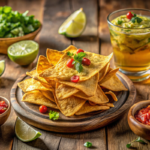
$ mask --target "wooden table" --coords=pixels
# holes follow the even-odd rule
[[[61,50],[65,49],[68,45],[72,44],[87,51],[89,51],[106,55],[110,54],[112,51],[112,49],[109,38],[109,33],[106,18],[109,13],[113,11],[118,9],[131,7],[138,8],[145,8],[150,9],[150,1],[148,0],[143,1],[143,0],[102,0],[0,0],[0,6],[9,5],[15,10],[22,12],[29,9],[30,14],[34,14],[36,18],[43,22],[43,28],[36,40],[40,45],[40,54],[45,55],[46,48],[50,48],[54,49]],[[44,150],[84,150],[88,149],[82,145],[87,141],[92,142],[94,150],[126,150],[126,144],[131,141],[137,137],[130,129],[127,122],[127,113],[119,120],[103,128],[93,131],[85,133],[71,134],[61,134],[49,132],[37,129],[43,134],[39,139],[28,143],[24,143],[17,139],[14,133],[14,125],[16,116],[12,108],[11,113],[9,118],[5,124],[0,127],[0,150]],[[58,34],[58,28],[69,15],[82,6],[87,16],[87,25],[85,30],[81,37],[74,39],[68,39],[63,36]],[[12,62],[8,59],[7,55],[0,54],[0,60],[5,59],[6,63],[6,69],[4,74],[0,79],[0,95],[10,99],[10,92],[11,88],[15,81],[19,76],[27,71],[31,70],[35,65],[36,61],[27,67],[22,67]],[[149,85],[135,84],[137,92],[136,102],[142,100],[149,99],[149,95],[150,91]],[[139,149],[146,150],[150,150],[150,144],[146,145],[135,143],[135,146]],[[113,67],[113,60],[111,64]]]

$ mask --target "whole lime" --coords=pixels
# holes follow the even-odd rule
[[[8,51],[8,56],[10,59],[11,60],[16,63],[23,66],[26,65],[28,65],[33,62],[37,55],[39,51],[39,44],[34,41],[30,40],[26,40],[22,41],[15,43],[10,46],[9,47],[7,53]]]

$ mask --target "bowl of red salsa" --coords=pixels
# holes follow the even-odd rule
[[[0,125],[4,124],[7,119],[9,116],[11,108],[9,100],[5,98],[0,96]]]
[[[150,100],[146,100],[139,102],[133,105],[130,109],[128,113],[128,123],[132,131],[137,135],[144,138],[145,139],[150,140]]]

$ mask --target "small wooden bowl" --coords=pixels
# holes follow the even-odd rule
[[[149,104],[150,106],[150,100],[145,100],[140,102],[139,102],[133,105],[130,109],[128,113],[128,123],[132,131],[137,135],[145,139],[150,140],[150,126],[148,125],[146,125],[142,123],[137,120],[136,120],[134,116],[137,111],[143,108],[148,106]]]
[[[41,30],[42,26],[42,24],[37,30],[33,32],[20,37],[10,38],[0,38],[0,53],[7,54],[7,51],[8,47],[14,43],[24,40],[33,40],[39,32]]]
[[[0,101],[5,101],[7,103],[8,107],[6,111],[4,113],[0,114],[0,126],[5,123],[5,122],[9,116],[11,110],[11,106],[9,100],[5,98],[0,96]]]

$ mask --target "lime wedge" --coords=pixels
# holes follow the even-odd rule
[[[43,134],[41,134],[41,133],[35,130],[23,121],[18,117],[15,124],[15,133],[16,135],[21,141],[26,142],[32,141],[36,139]]]
[[[2,60],[0,62],[0,76],[4,73],[5,69],[5,62],[6,61]]]
[[[80,8],[80,9],[76,11],[68,17],[65,21],[60,27],[58,31],[58,33],[64,35],[68,37],[77,37],[81,35],[84,30],[86,26],[86,17],[85,13],[84,13],[82,8]]]
[[[27,65],[33,62],[37,55],[39,50],[39,46],[38,43],[35,42],[31,40],[24,40],[26,41],[22,41],[12,44],[13,45],[9,46],[8,51],[8,55],[11,60],[16,63],[20,65]]]

